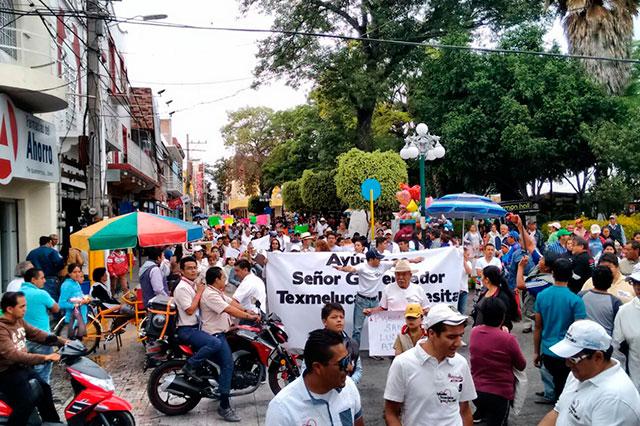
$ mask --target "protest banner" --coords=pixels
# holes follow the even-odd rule
[[[320,310],[325,303],[334,302],[342,304],[346,312],[345,316],[346,332],[350,335],[352,330],[353,306],[358,285],[358,273],[347,273],[336,270],[333,266],[344,265],[355,266],[365,261],[364,256],[348,252],[285,253],[268,252],[267,279],[268,310],[277,314],[283,321],[290,339],[289,343],[292,348],[303,348],[309,331],[321,327]],[[417,271],[412,278],[412,282],[422,287],[430,303],[447,303],[456,306],[463,272],[462,265],[462,255],[458,248],[445,248],[387,255],[383,261],[421,257],[422,261],[413,265]],[[386,285],[395,282],[394,274],[390,271],[381,278],[380,293]],[[367,349],[366,326],[361,347]]]
[[[405,322],[404,311],[384,311],[369,316],[367,320],[369,333],[368,332],[369,342],[369,354],[372,356],[394,356],[395,352],[393,345]]]

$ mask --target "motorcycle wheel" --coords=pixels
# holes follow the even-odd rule
[[[192,395],[181,397],[167,392],[165,398],[160,394],[161,390],[160,387],[167,375],[175,374],[181,370],[185,363],[184,359],[177,359],[165,362],[153,370],[149,378],[147,389],[147,394],[152,405],[159,411],[166,415],[172,416],[185,414],[197,406],[201,399],[200,395]]]
[[[93,426],[135,426],[135,420],[133,416],[130,412],[126,411],[114,411],[110,412],[101,413],[103,417],[98,416],[88,425]]]
[[[287,385],[296,379],[297,377],[286,361],[284,366],[280,363],[283,358],[276,358],[269,364],[268,371],[268,380],[271,391],[275,395]]]

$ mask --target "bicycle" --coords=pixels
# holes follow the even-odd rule
[[[86,326],[86,333],[82,340],[82,342],[90,354],[96,351],[101,340],[108,342],[112,340],[116,340],[117,350],[119,351],[122,345],[121,334],[125,332],[126,327],[130,324],[139,329],[146,315],[146,311],[142,304],[140,291],[129,290],[121,297],[122,305],[110,305],[102,303],[99,299],[95,299],[90,302]],[[56,324],[53,329],[53,333],[57,335],[61,335],[66,325],[64,315]],[[121,306],[127,306],[131,307],[129,314],[121,312]],[[111,324],[107,331],[102,331],[108,327],[109,319]]]

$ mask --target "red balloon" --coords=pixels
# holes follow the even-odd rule
[[[418,185],[414,185],[413,187],[409,188],[409,191],[413,200],[417,201],[415,202],[420,202],[420,194],[421,196],[420,186]]]

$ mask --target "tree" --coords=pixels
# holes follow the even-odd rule
[[[282,186],[282,195],[284,204],[287,210],[294,211],[301,211],[305,209],[304,203],[303,203],[301,195],[301,184],[300,180],[286,181]]]
[[[261,183],[261,170],[264,163],[274,149],[282,139],[282,135],[275,131],[272,121],[274,113],[272,109],[265,107],[246,107],[229,113],[229,121],[221,130],[225,146],[235,148],[235,160],[234,165],[231,169],[233,178],[241,182],[246,193],[250,193]]]
[[[610,212],[623,211],[627,206],[629,202],[633,201],[636,196],[639,195],[639,191],[635,189],[638,186],[633,186],[622,176],[611,176],[602,179],[591,188],[588,195],[588,201],[595,209],[594,218],[598,212],[602,212],[606,214]]]
[[[249,211],[255,214],[261,214],[264,212],[265,208],[269,207],[269,203],[265,201],[262,201],[260,196],[258,195],[254,195],[249,198],[248,203],[248,207],[247,207]]]
[[[368,153],[354,148],[338,157],[338,166],[335,176],[335,183],[338,196],[342,202],[352,208],[357,209],[368,208],[368,202],[361,196],[361,185],[367,178],[375,178],[380,182],[382,191],[381,196],[376,202],[376,206],[381,209],[390,210],[397,209],[398,205],[395,195],[399,188],[399,184],[407,181],[407,166],[398,153],[391,151],[384,152],[376,151]]]
[[[220,204],[226,195],[230,192],[231,188],[232,160],[223,158],[217,160],[214,164],[205,168],[205,173],[209,175],[215,184],[217,192],[217,199]],[[219,207],[218,210],[222,210]]]
[[[601,0],[546,0],[547,4],[555,4],[558,13],[561,17],[569,46],[569,52],[573,54],[599,57],[630,58],[634,26],[633,18],[638,15],[639,0],[612,0],[605,2]],[[631,71],[631,65],[627,63],[606,61],[586,60],[583,63],[588,72],[605,87],[608,92],[614,94],[621,94],[629,83]]]
[[[501,192],[503,199],[518,199],[527,196],[527,184],[539,189],[544,181],[568,178],[580,196],[584,195],[590,175],[598,161],[582,129],[585,124],[592,125],[605,121],[621,123],[628,111],[619,99],[608,96],[600,86],[590,80],[577,61],[521,55],[488,55],[463,52],[426,50],[421,73],[408,85],[410,110],[416,121],[425,120],[434,133],[442,137],[441,142],[448,152],[444,158],[430,165],[442,192]],[[536,26],[524,26],[505,33],[500,40],[500,47],[505,49],[544,50],[543,40],[544,30]],[[463,43],[469,37],[464,34],[449,38],[446,43]]]
[[[314,81],[327,98],[340,100],[352,109],[356,118],[356,147],[369,151],[372,146],[372,120],[378,101],[389,97],[404,75],[408,64],[415,59],[413,46],[390,43],[380,43],[374,39],[406,40],[417,42],[433,40],[446,34],[452,29],[466,28],[473,29],[485,26],[498,27],[524,21],[538,15],[541,11],[538,0],[470,0],[465,2],[450,0],[409,0],[387,1],[313,0],[292,2],[287,0],[240,0],[245,12],[255,5],[261,12],[276,16],[272,27],[274,34],[261,41],[257,57],[261,59],[255,71],[258,85],[276,76],[284,76],[291,85],[296,86],[307,80]],[[344,37],[358,36],[361,40],[329,40],[299,33],[328,33]]]
[[[300,181],[300,192],[301,198],[306,208],[312,211],[321,212],[337,211],[341,210],[342,206],[336,194],[336,185],[334,179],[335,171],[326,171],[314,172],[310,170],[305,170]]]

